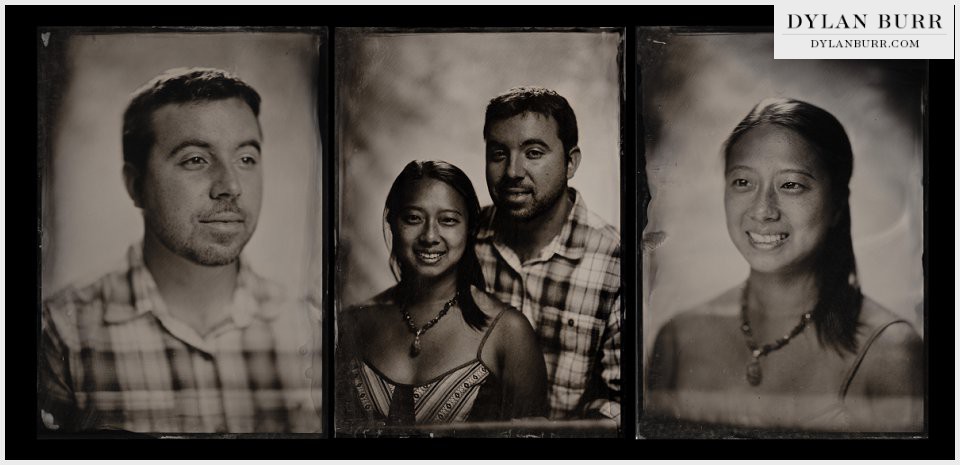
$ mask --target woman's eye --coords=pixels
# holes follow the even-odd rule
[[[749,187],[750,184],[748,180],[740,178],[736,179],[734,179],[731,184],[734,187],[738,187],[742,188]]]
[[[781,187],[782,189],[791,190],[800,190],[805,188],[805,186],[799,183],[790,181],[792,182],[787,182],[782,185]]]
[[[418,224],[422,222],[422,218],[418,215],[406,215],[403,217],[403,221],[408,224]]]

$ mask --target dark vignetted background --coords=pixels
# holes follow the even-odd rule
[[[810,102],[834,114],[845,127],[854,148],[854,171],[851,184],[852,233],[860,280],[864,293],[909,321],[922,334],[923,277],[921,258],[923,249],[922,122],[922,97],[926,66],[920,62],[899,61],[774,60],[772,34],[678,34],[660,28],[640,31],[638,49],[640,55],[647,172],[652,199],[648,209],[649,221],[644,233],[661,232],[667,235],[660,246],[644,256],[644,346],[648,351],[659,328],[671,317],[709,299],[745,280],[750,269],[728,237],[724,213],[721,144],[739,121],[762,97],[791,97]]]
[[[578,118],[582,164],[570,184],[581,191],[589,208],[619,229],[620,194],[619,177],[619,117],[620,107],[618,50],[622,36],[617,32],[455,33],[414,33],[394,34],[338,29],[336,57],[337,125],[340,160],[339,247],[338,272],[341,305],[348,306],[366,299],[396,283],[388,268],[388,251],[383,238],[382,215],[387,192],[395,177],[408,162],[417,159],[439,159],[452,163],[467,172],[484,206],[490,202],[484,175],[483,117],[486,104],[493,97],[515,86],[538,85],[552,88],[568,99]]]
[[[255,88],[263,98],[260,119],[264,136],[263,156],[264,182],[263,201],[257,229],[244,251],[257,272],[283,284],[292,297],[319,295],[320,141],[317,120],[317,85],[320,36],[310,33],[218,33],[78,34],[52,29],[46,47],[41,47],[40,58],[46,65],[40,88],[42,106],[41,119],[49,150],[41,152],[42,202],[42,293],[44,297],[70,283],[92,280],[124,263],[127,246],[143,237],[142,220],[122,182],[121,121],[130,93],[161,72],[171,68],[197,66],[221,68],[234,73]]]

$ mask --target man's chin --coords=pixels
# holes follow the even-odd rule
[[[545,198],[540,195],[521,203],[511,202],[501,197],[500,202],[496,204],[499,212],[503,213],[504,218],[520,223],[527,223],[543,217],[551,212],[555,210],[555,206],[563,199],[561,194],[551,198]]]
[[[243,248],[243,245],[234,245],[228,246],[215,245],[199,248],[192,248],[186,251],[185,256],[191,261],[199,265],[204,266],[215,267],[229,265],[237,261]]]
[[[199,265],[209,267],[217,267],[226,266],[232,264],[236,262],[239,256],[235,256],[231,258],[224,258],[220,257],[212,258],[204,258],[200,260],[194,261]]]
[[[238,260],[239,254],[235,255],[224,255],[202,254],[192,256],[190,260],[201,266],[214,267],[226,266],[236,262]]]
[[[518,222],[527,222],[536,218],[542,214],[542,210],[537,209],[535,205],[520,206],[512,205],[506,205],[503,211],[508,219]]]

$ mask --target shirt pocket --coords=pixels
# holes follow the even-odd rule
[[[563,310],[550,308],[550,312],[559,316],[559,328],[558,332],[560,353],[558,354],[556,375],[558,383],[567,387],[578,389],[586,386],[591,368],[594,363],[599,347],[599,342],[603,328],[603,321],[599,320],[591,315],[585,315],[575,311]]]
[[[559,312],[561,320],[560,340],[562,349],[566,351],[571,351],[584,354],[591,354],[596,352],[598,342],[603,329],[603,322],[591,315],[584,315],[574,311],[563,310]]]

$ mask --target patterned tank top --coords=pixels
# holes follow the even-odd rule
[[[357,357],[350,359],[349,375],[358,404],[368,418],[381,420],[386,425],[403,425],[449,423],[467,421],[477,402],[483,386],[496,383],[495,377],[480,357],[486,340],[504,312],[500,312],[490,324],[479,345],[475,359],[453,368],[423,383],[417,384],[396,383],[367,361]]]

